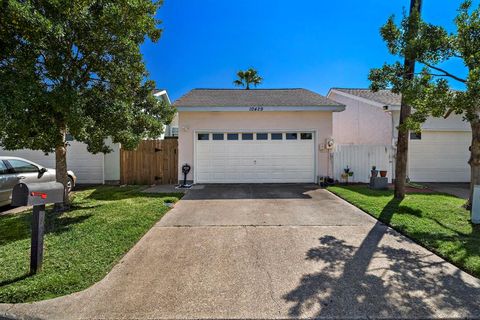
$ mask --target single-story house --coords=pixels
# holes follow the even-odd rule
[[[74,140],[73,136],[67,135],[67,167],[77,175],[77,184],[119,184],[120,180],[120,149],[121,147],[119,143],[114,144],[109,140],[106,142],[113,151],[106,154],[101,153],[93,154],[88,151],[85,144]],[[0,148],[0,156],[14,156],[24,158],[49,168],[55,168],[55,154],[51,153],[45,154],[43,151],[24,149],[9,151]],[[160,139],[171,136],[177,136],[178,130],[177,117],[175,117],[170,125],[166,125],[164,133]],[[157,98],[161,99],[170,105],[170,101],[166,90],[155,90],[154,94]]]
[[[421,133],[410,132],[408,163],[408,176],[411,181],[422,182],[468,182],[470,178],[470,168],[468,164],[469,154],[469,147],[471,143],[471,129],[468,122],[464,121],[461,115],[452,114],[447,119],[430,117],[421,127]],[[333,136],[337,145],[385,145],[395,148],[397,137],[401,100],[401,96],[393,93],[389,90],[382,90],[375,92],[368,89],[331,88],[327,96],[328,98],[346,106],[345,112],[333,114]],[[394,173],[394,161],[391,161],[391,167],[387,169]]]
[[[293,183],[316,182],[319,176],[330,176],[329,157],[333,132],[333,114],[344,110],[345,105],[305,89],[193,89],[174,103],[178,111],[179,167],[179,179],[183,178],[182,165],[187,164],[192,166],[186,180],[195,183]]]

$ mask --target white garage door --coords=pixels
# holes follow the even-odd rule
[[[470,178],[470,168],[467,162],[469,158],[469,147],[471,143],[471,132],[466,132],[423,131],[420,136],[415,137],[411,136],[409,151],[409,176],[412,181],[425,182],[468,182]]]
[[[315,159],[314,132],[257,132],[231,133],[203,132],[196,134],[195,140],[196,178],[196,183],[291,183],[314,182]]]
[[[67,165],[68,169],[73,171],[77,177],[77,183],[94,184],[99,184],[103,183],[103,175],[104,155],[101,153],[95,155],[88,152],[84,143],[74,141],[70,141],[67,150]],[[24,158],[49,168],[55,168],[55,154],[51,153],[47,155],[40,151],[25,149],[11,151],[7,151],[0,149],[0,156],[12,156]]]

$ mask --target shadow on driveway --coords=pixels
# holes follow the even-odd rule
[[[188,191],[183,200],[205,200],[238,199],[310,199],[311,197],[307,192],[319,189],[319,186],[312,184],[208,184],[204,185],[200,185]]]
[[[457,269],[453,274],[447,270],[451,265],[428,251],[417,252],[380,243],[386,234],[399,235],[378,220],[358,247],[352,245],[332,235],[326,235],[319,238],[319,246],[312,248],[306,252],[306,260],[318,262],[322,267],[320,271],[302,276],[298,287],[281,297],[287,302],[293,303],[289,310],[289,316],[297,318],[305,316],[305,312],[312,316],[311,311],[316,310],[313,316],[318,318],[331,317],[366,317],[370,315],[398,318],[421,318],[437,316],[439,309],[451,309],[452,313],[447,317],[455,317],[457,311],[460,316],[467,315],[476,319],[480,317],[480,286],[462,280],[462,273]],[[392,199],[385,207],[379,219],[388,223],[402,201]],[[402,237],[404,242],[412,242]]]

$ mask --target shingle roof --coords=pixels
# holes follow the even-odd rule
[[[189,92],[174,102],[174,106],[181,107],[235,107],[240,106],[244,107],[257,106],[344,106],[336,102],[309,90],[303,89],[253,89],[249,90],[239,89],[194,89]]]
[[[396,106],[401,104],[401,95],[393,93],[389,90],[379,90],[378,92],[374,92],[369,89],[345,88],[333,88],[330,90],[335,90],[343,92],[349,94],[357,96],[390,106]]]

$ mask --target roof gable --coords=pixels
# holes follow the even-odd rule
[[[369,89],[351,88],[332,88],[331,90],[342,92],[351,95],[356,96],[382,104],[386,106],[397,106],[401,105],[401,95],[393,93],[391,90],[379,90],[377,93]]]

